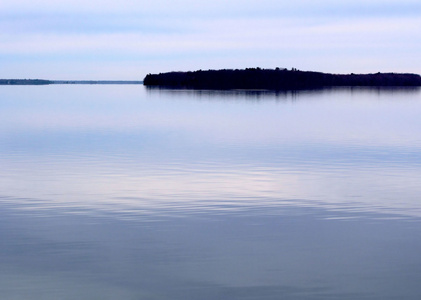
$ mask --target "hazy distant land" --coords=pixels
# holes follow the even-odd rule
[[[143,81],[145,86],[154,87],[182,88],[195,89],[259,89],[278,90],[305,89],[329,87],[350,86],[411,87],[421,86],[421,76],[416,74],[400,73],[347,74],[332,74],[319,72],[305,71],[301,71],[294,68],[290,70],[278,68],[274,69],[248,68],[243,70],[236,69],[210,70],[204,71],[200,70],[191,72],[172,72],[156,74],[148,74]]]
[[[144,82],[140,81],[117,81],[97,80],[83,80],[79,81],[71,80],[54,80],[32,79],[0,79],[0,85],[38,85],[61,84],[141,84]]]
[[[52,84],[141,84],[144,82],[142,81],[125,81],[119,80],[121,81],[116,80],[112,81],[108,80],[87,80],[79,81],[59,80],[55,80],[50,83]]]
[[[43,85],[52,84],[52,81],[39,79],[0,79],[0,85]]]

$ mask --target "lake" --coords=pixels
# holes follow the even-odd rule
[[[50,85],[46,86],[1,86],[0,113],[0,299],[169,299],[174,300],[297,299],[421,299],[421,90],[411,88],[404,89],[348,88],[292,92],[242,91],[205,91],[148,89],[140,85]]]

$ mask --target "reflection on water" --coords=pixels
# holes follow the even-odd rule
[[[419,299],[421,292],[420,228],[421,128],[421,97],[418,89],[372,89],[352,88],[276,93],[265,91],[199,91],[148,89],[138,86],[76,86],[3,87],[0,103],[0,239],[0,297],[7,299],[92,299],[353,299]]]
[[[209,98],[213,101],[223,100],[226,96],[231,100],[249,101],[252,100],[264,100],[266,101],[275,99],[278,100],[284,99],[289,100],[302,96],[319,96],[322,94],[337,94],[343,92],[350,94],[357,93],[361,96],[361,93],[383,95],[393,95],[416,94],[420,92],[420,87],[384,87],[380,86],[376,87],[366,87],[362,86],[352,87],[329,87],[312,89],[292,90],[244,90],[240,89],[232,90],[212,90],[190,89],[164,88],[157,86],[147,86],[146,90],[149,95],[154,96],[158,94],[175,96],[182,95],[182,97],[193,97],[196,101],[203,98]]]

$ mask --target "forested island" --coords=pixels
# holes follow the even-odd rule
[[[416,74],[402,73],[345,74],[333,74],[309,71],[301,71],[294,68],[289,70],[281,68],[271,69],[252,68],[241,69],[203,70],[184,72],[173,72],[154,74],[149,74],[145,77],[143,82],[145,86],[152,87],[178,88],[197,89],[256,89],[279,90],[292,90],[347,86],[369,86],[390,87],[421,86],[421,76]]]

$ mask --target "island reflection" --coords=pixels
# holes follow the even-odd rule
[[[216,101],[219,98],[238,100],[240,98],[244,98],[250,100],[263,100],[276,99],[278,100],[292,98],[297,99],[301,96],[316,96],[324,94],[341,93],[357,93],[382,95],[385,94],[415,94],[420,92],[421,88],[412,86],[404,87],[387,87],[383,86],[371,87],[362,86],[352,87],[329,87],[309,89],[289,90],[264,90],[242,89],[217,90],[201,89],[195,89],[175,88],[155,86],[145,86],[147,93],[152,95],[155,94],[169,95],[177,97],[178,96],[193,98],[214,98]]]

